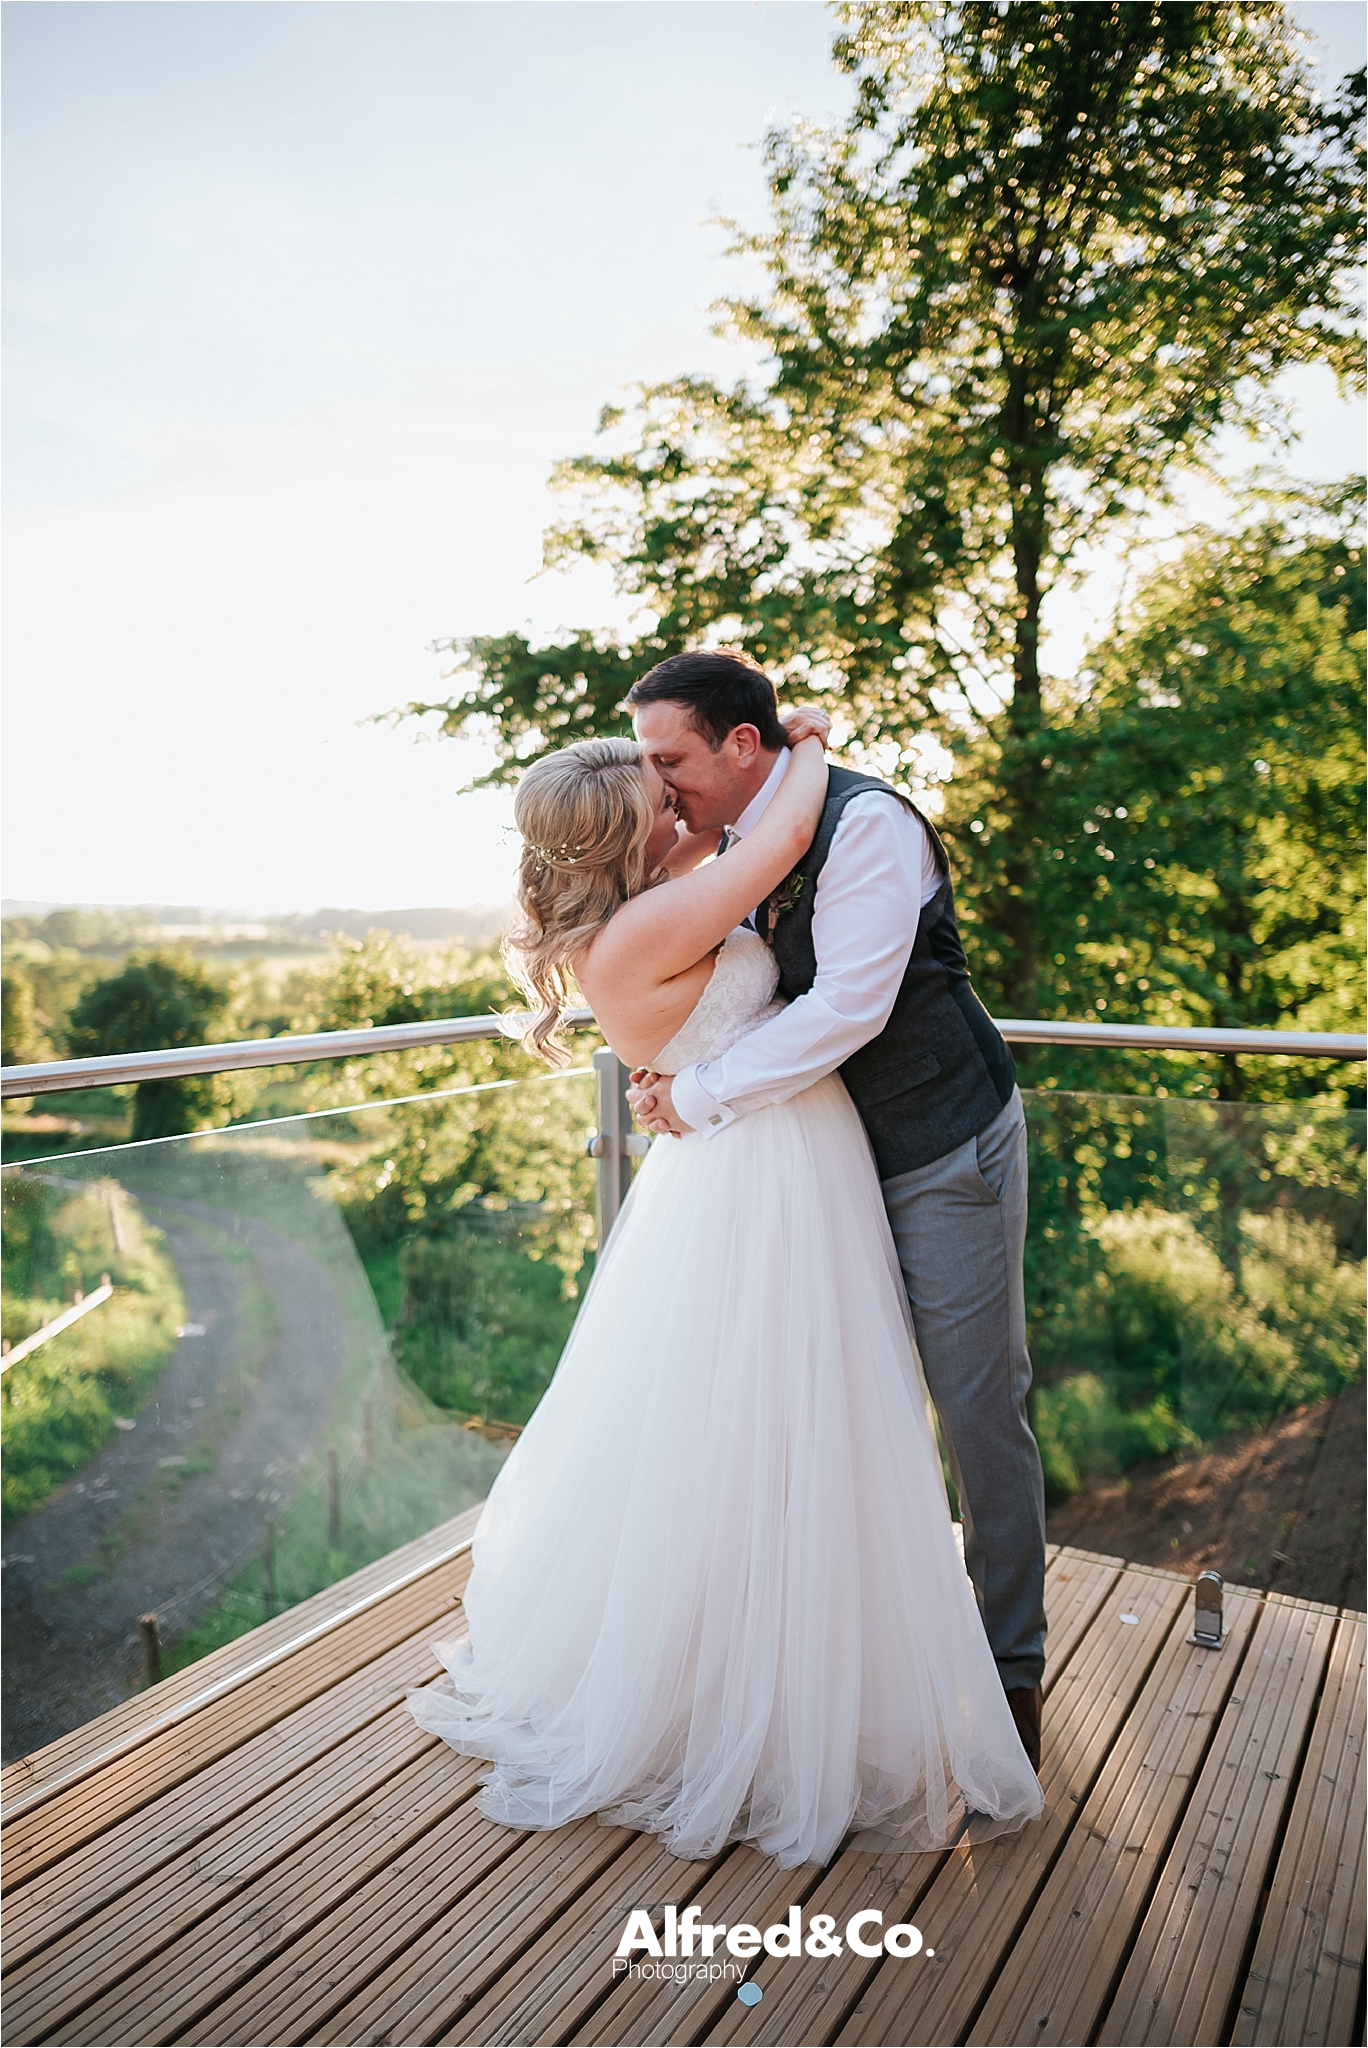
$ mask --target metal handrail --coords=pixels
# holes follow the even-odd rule
[[[1362,1061],[1368,1058],[1368,1035],[1225,1028],[1175,1027],[1040,1020],[997,1020],[998,1029],[1009,1043],[1069,1045],[1324,1058]]]
[[[503,1016],[478,1016],[251,1040],[0,1068],[0,1098],[23,1097],[124,1084],[378,1054],[517,1035],[520,1013]],[[595,1023],[591,1010],[582,1008],[566,1012],[565,1023],[578,1029]]]
[[[517,1035],[520,1014],[459,1018],[210,1045],[12,1066],[0,1069],[0,1098],[26,1097],[130,1083],[370,1055]],[[1152,1026],[1044,1020],[998,1020],[998,1028],[1009,1043],[1066,1045],[1360,1060],[1368,1059],[1368,1034]],[[581,1007],[566,1013],[565,1023],[576,1029],[594,1025],[593,1011]]]

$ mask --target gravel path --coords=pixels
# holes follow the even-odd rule
[[[164,1235],[187,1301],[188,1328],[163,1374],[154,1399],[60,1492],[8,1531],[4,1542],[4,1758],[23,1755],[130,1696],[142,1681],[136,1617],[156,1611],[166,1635],[182,1630],[216,1599],[224,1580],[260,1546],[262,1519],[288,1501],[301,1464],[326,1432],[337,1383],[347,1361],[349,1333],[332,1275],[310,1251],[255,1219],[188,1200],[139,1197]],[[228,1235],[250,1256],[225,1256],[195,1225]],[[273,1306],[276,1329],[263,1328],[262,1289]],[[186,1474],[183,1467],[212,1460],[213,1470]],[[244,1387],[242,1364],[250,1365],[255,1383]]]

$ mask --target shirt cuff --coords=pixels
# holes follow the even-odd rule
[[[695,1065],[681,1070],[674,1078],[671,1091],[673,1105],[678,1117],[694,1131],[710,1137],[736,1119],[737,1113],[711,1095],[698,1078],[699,1068]]]

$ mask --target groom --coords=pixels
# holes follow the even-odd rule
[[[1025,1411],[1031,1371],[1025,1338],[1023,1259],[1027,1204],[1026,1130],[1012,1055],[971,987],[957,926],[947,857],[935,832],[914,806],[876,779],[832,766],[826,804],[807,855],[754,921],[771,940],[788,1006],[719,1058],[631,1091],[637,1118],[652,1131],[714,1135],[738,1117],[795,1094],[838,1068],[870,1136],[926,1376],[941,1421],[963,1516],[966,1561],[1016,1724],[1033,1767],[1039,1768],[1044,1635],[1044,1497],[1040,1457]],[[726,847],[756,826],[790,762],[772,683],[749,657],[727,650],[673,656],[644,675],[627,694],[639,741],[674,796],[676,812],[690,832],[721,832]]]

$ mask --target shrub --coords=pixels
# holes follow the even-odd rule
[[[549,1258],[529,1256],[513,1217],[477,1210],[443,1234],[416,1237],[402,1247],[398,1261],[405,1291],[395,1331],[397,1353],[405,1371],[431,1400],[452,1413],[525,1423],[549,1383],[568,1335],[577,1304],[566,1298],[561,1271]]]
[[[1066,1497],[1091,1476],[1114,1474],[1143,1459],[1208,1442],[1225,1430],[1266,1421],[1281,1411],[1337,1393],[1363,1370],[1364,1267],[1337,1260],[1332,1228],[1282,1208],[1240,1218],[1238,1281],[1188,1216],[1148,1209],[1104,1215],[1093,1228],[1102,1268],[1076,1301],[1073,1353],[1088,1352],[1091,1365],[1035,1392],[1034,1422],[1051,1499]]]
[[[1365,1264],[1337,1259],[1334,1235],[1329,1223],[1310,1221],[1285,1208],[1243,1218],[1242,1290],[1264,1323],[1287,1341],[1293,1359],[1289,1376],[1279,1391],[1279,1408],[1326,1398],[1351,1384],[1363,1370],[1365,1326]]]

